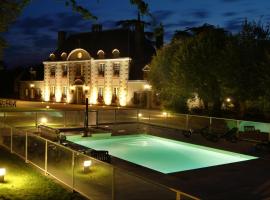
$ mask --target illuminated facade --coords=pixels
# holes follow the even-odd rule
[[[71,51],[66,58],[66,60],[58,61],[47,61],[43,62],[44,66],[44,77],[43,100],[46,101],[76,103],[80,104],[85,102],[85,98],[89,98],[91,104],[104,104],[109,105],[114,104],[124,106],[126,105],[129,67],[131,59],[127,57],[119,57],[120,51],[114,48],[111,52],[115,54],[113,58],[107,59],[103,58],[103,51],[99,50],[97,53],[100,59],[95,59],[84,49],[79,48]]]
[[[155,53],[155,48],[152,41],[148,40],[145,36],[142,25],[135,27],[135,30],[123,29],[106,30],[102,31],[101,25],[92,27],[92,32],[88,32],[69,35],[62,31],[58,33],[58,46],[56,50],[49,55],[49,59],[43,62],[44,68],[44,80],[39,82],[31,81],[22,81],[20,85],[20,99],[32,100],[81,104],[85,102],[85,98],[88,98],[91,104],[110,105],[118,105],[123,106],[128,105],[143,106],[147,105],[145,98],[145,86],[148,83],[144,79],[145,66],[150,62],[152,57]],[[37,91],[39,95],[35,95]]]

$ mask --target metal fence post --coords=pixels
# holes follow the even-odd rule
[[[139,109],[137,109],[137,124],[139,121]]]
[[[66,111],[64,111],[64,127],[66,127]]]
[[[72,153],[72,189],[74,192],[74,173],[75,159],[75,154],[73,150]]]
[[[10,137],[11,135],[10,149],[11,153],[13,153],[13,130],[11,126],[10,128]]]
[[[112,167],[112,200],[116,199],[115,198],[115,169],[116,168]]]
[[[185,126],[187,127],[185,127],[187,131],[189,127],[189,116],[190,115],[186,114],[186,122]]]
[[[28,134],[26,130],[25,135],[25,162],[28,163]]]
[[[37,112],[35,112],[35,125],[37,129],[38,125],[38,118],[37,120],[38,116],[37,118]]]
[[[98,122],[99,124],[98,119],[99,113],[98,112],[100,111],[96,110],[96,125],[98,128]]]
[[[212,129],[212,117],[210,117],[209,120],[209,130],[211,133]]]
[[[48,149],[48,140],[45,140],[45,175],[47,175],[47,163]]]
[[[3,121],[5,124],[6,120],[6,112],[4,112],[4,117]]]
[[[178,192],[176,192],[176,200],[181,200],[181,194]]]
[[[116,124],[117,116],[116,117],[117,113],[116,115],[116,109],[114,109],[114,124]]]

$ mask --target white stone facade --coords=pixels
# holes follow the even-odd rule
[[[84,103],[85,98],[89,98],[91,104],[103,104],[110,105],[112,104],[124,106],[127,104],[127,86],[129,74],[130,58],[96,59],[92,58],[84,49],[75,49],[69,53],[66,61],[47,61],[43,62],[44,66],[44,86],[42,89],[42,97],[44,101],[66,102],[71,103]]]

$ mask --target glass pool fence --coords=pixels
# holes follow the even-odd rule
[[[24,129],[19,129],[3,123],[0,123],[0,145],[4,147],[13,153],[24,159],[26,163],[30,163],[38,168],[46,174],[56,179],[75,191],[92,200],[138,200],[136,199],[145,200],[153,199],[168,200],[197,200],[198,198],[180,191],[138,176],[122,169],[117,168],[110,164],[98,160],[82,153],[75,151],[60,144],[47,140]]]
[[[255,122],[249,121],[231,119],[203,116],[184,114],[156,111],[152,110],[126,109],[122,109],[91,110],[88,114],[88,124],[91,126],[96,126],[106,124],[135,123],[137,122],[182,130],[188,130],[190,129],[195,130],[210,127],[215,133],[223,133],[234,127],[237,127],[239,131],[244,131],[244,126],[253,126],[257,131],[269,133],[270,131],[270,123]],[[49,110],[47,111],[19,112],[0,112],[0,122],[6,123],[14,127],[36,127],[39,125],[47,125],[53,127],[81,127],[84,125],[85,111],[61,111]]]

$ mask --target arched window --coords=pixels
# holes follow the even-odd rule
[[[61,55],[62,60],[66,60],[67,58],[67,53],[65,52],[64,51]]]
[[[118,49],[114,49],[112,52],[113,56],[113,58],[118,58],[120,55],[120,53]]]
[[[99,50],[97,53],[99,59],[104,59],[105,57],[105,52],[103,50]]]
[[[52,60],[52,61],[56,59],[56,57],[54,53],[51,53],[49,56],[50,60]]]

